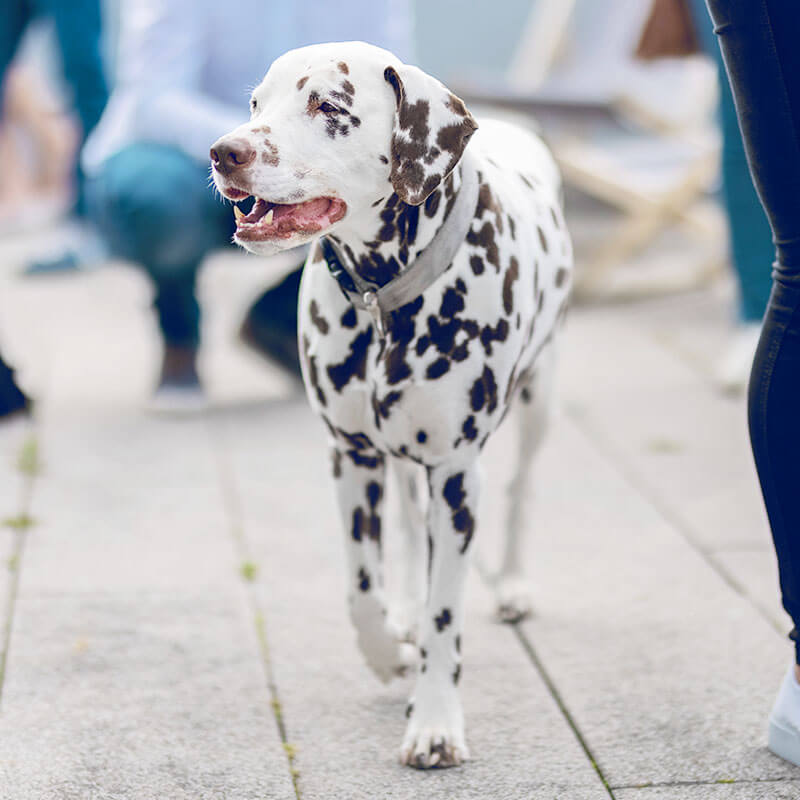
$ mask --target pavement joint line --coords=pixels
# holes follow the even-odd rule
[[[533,665],[571,730],[577,741],[608,794],[611,800],[616,800],[612,787],[606,778],[587,741],[553,680],[519,622],[506,623],[513,631],[515,636]],[[482,581],[491,589],[490,573],[476,558],[473,563]]]
[[[299,785],[300,774],[295,765],[296,751],[289,739],[278,688],[272,665],[265,616],[259,604],[254,585],[254,577],[248,578],[243,575],[243,588],[257,638],[263,668],[270,697],[270,706],[287,761],[288,770],[296,798],[302,800],[302,796]],[[244,529],[240,498],[238,494],[230,465],[226,456],[224,437],[212,424],[208,418],[206,427],[218,476],[224,508],[229,520],[228,530],[241,564],[254,564]]]
[[[17,464],[17,470],[23,477],[19,501],[17,518],[26,523],[13,528],[14,543],[11,557],[13,564],[4,565],[11,573],[7,594],[7,609],[0,642],[0,710],[2,706],[4,682],[9,656],[15,610],[18,594],[25,547],[29,530],[34,523],[30,514],[32,507],[34,486],[36,479],[40,472],[40,465],[38,459],[38,440],[35,429],[26,437],[21,448]]]
[[[749,594],[739,581],[715,557],[714,553],[704,548],[697,540],[692,529],[692,525],[671,509],[655,488],[632,469],[625,454],[618,448],[580,413],[568,404],[565,404],[565,413],[578,430],[582,433],[594,449],[662,518],[711,568],[723,581],[726,585],[745,600],[770,627],[782,636],[786,635],[786,629]]]

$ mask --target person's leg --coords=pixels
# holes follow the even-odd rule
[[[166,346],[161,383],[196,384],[195,358],[200,339],[200,311],[195,295],[196,274],[201,261],[208,252],[229,243],[234,227],[232,209],[219,201],[207,187],[207,169],[176,149],[163,145],[139,142],[126,148],[107,160],[98,176],[92,178],[86,186],[89,212],[113,254],[141,265],[153,281],[155,289],[154,305]]]
[[[10,64],[16,52],[21,36],[30,19],[30,7],[27,0],[6,0],[0,20],[0,124],[2,124],[2,113],[5,78]],[[15,381],[13,371],[0,356],[0,421],[29,407],[29,400],[20,389]]]
[[[101,56],[101,42],[102,26],[100,0],[72,0],[68,3],[58,0],[35,0],[40,13],[53,18],[55,31],[62,58],[64,76],[73,93],[72,103],[81,125],[81,144],[99,120],[108,99],[108,88]],[[80,214],[85,213],[83,193],[83,175],[76,160],[77,197],[75,210]]]
[[[718,42],[704,0],[691,0],[690,6],[696,31],[704,51],[716,62],[719,76],[719,124],[722,140],[721,165],[722,188],[721,197],[728,221],[730,255],[738,293],[738,322],[724,352],[714,367],[714,380],[722,390],[739,393],[746,388],[771,287],[770,275],[763,265],[771,262],[775,254],[768,221],[752,183],[731,90]]]
[[[704,0],[691,0],[691,9],[699,39],[705,52],[715,60],[719,74],[719,123],[722,136],[722,197],[729,222],[729,229],[732,265],[736,275],[739,292],[739,314],[743,323],[760,323],[764,315],[771,289],[770,275],[763,267],[774,259],[774,247],[768,221],[752,182],[733,97],[719,45]]]
[[[800,47],[800,6],[793,0],[708,0],[730,79],[751,172],[772,228],[777,257],[773,272],[773,287],[754,364],[749,389],[749,419],[751,442],[778,559],[783,604],[795,624],[795,632],[800,628],[800,494],[797,490],[797,476],[800,471],[800,414],[796,413],[800,395],[800,218],[796,199],[800,194]],[[770,721],[770,746],[782,756],[800,764],[800,684],[800,668],[788,674]],[[800,661],[797,633],[793,632],[796,663]],[[787,714],[793,719],[786,731],[780,722]],[[788,729],[789,740],[778,740]]]

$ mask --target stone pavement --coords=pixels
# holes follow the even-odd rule
[[[0,429],[0,796],[4,800],[198,800],[402,798],[532,798],[536,800],[744,800],[800,798],[800,771],[772,756],[764,747],[766,716],[790,655],[767,528],[748,451],[743,400],[718,396],[708,380],[709,365],[724,343],[730,302],[727,287],[631,305],[574,308],[561,354],[561,412],[532,477],[529,564],[537,613],[516,628],[493,623],[489,575],[495,562],[513,429],[503,428],[488,447],[479,546],[470,585],[462,685],[472,761],[460,769],[422,774],[397,765],[408,682],[382,687],[361,662],[347,617],[343,590],[343,555],[321,426],[286,379],[236,347],[233,331],[248,298],[278,269],[242,257],[221,256],[204,271],[207,344],[203,366],[215,407],[202,418],[172,419],[148,415],[143,408],[155,375],[158,350],[143,279],[124,265],[59,277],[18,279],[11,272],[20,248],[5,247],[0,279],[0,338],[41,402],[33,429],[14,424]]]

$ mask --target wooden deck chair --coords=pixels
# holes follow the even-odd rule
[[[711,119],[716,81],[714,66],[700,57],[651,63],[634,61],[637,39],[649,12],[649,0],[535,0],[501,88],[474,84],[458,87],[467,100],[534,115],[539,120],[568,185],[613,206],[621,217],[579,264],[577,291],[593,295],[602,294],[609,270],[628,261],[652,244],[666,230],[679,226],[695,243],[696,263],[681,268],[678,280],[671,275],[654,282],[633,283],[632,294],[693,287],[719,274],[724,265],[724,224],[714,204],[705,199],[718,174],[719,142]]]

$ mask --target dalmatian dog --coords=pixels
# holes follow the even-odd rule
[[[543,436],[550,411],[554,345],[566,307],[572,271],[572,248],[561,210],[559,174],[544,144],[530,132],[496,120],[477,123],[460,99],[432,77],[379,48],[358,42],[317,45],[291,51],[276,60],[250,97],[251,120],[219,139],[211,149],[213,179],[220,193],[233,202],[255,198],[247,215],[237,209],[236,243],[261,255],[312,242],[300,290],[298,337],[309,403],[327,426],[335,485],[348,554],[348,600],[360,647],[369,665],[383,681],[414,667],[416,674],[400,761],[418,768],[448,767],[468,759],[459,689],[464,586],[476,524],[481,449],[513,405],[518,422],[518,465],[513,482],[502,565],[496,580],[499,614],[515,620],[529,611],[529,601],[521,563],[522,505],[531,459]],[[382,561],[383,514],[389,461],[400,489],[405,519],[403,601],[388,608]],[[380,294],[395,291],[391,304]]]

